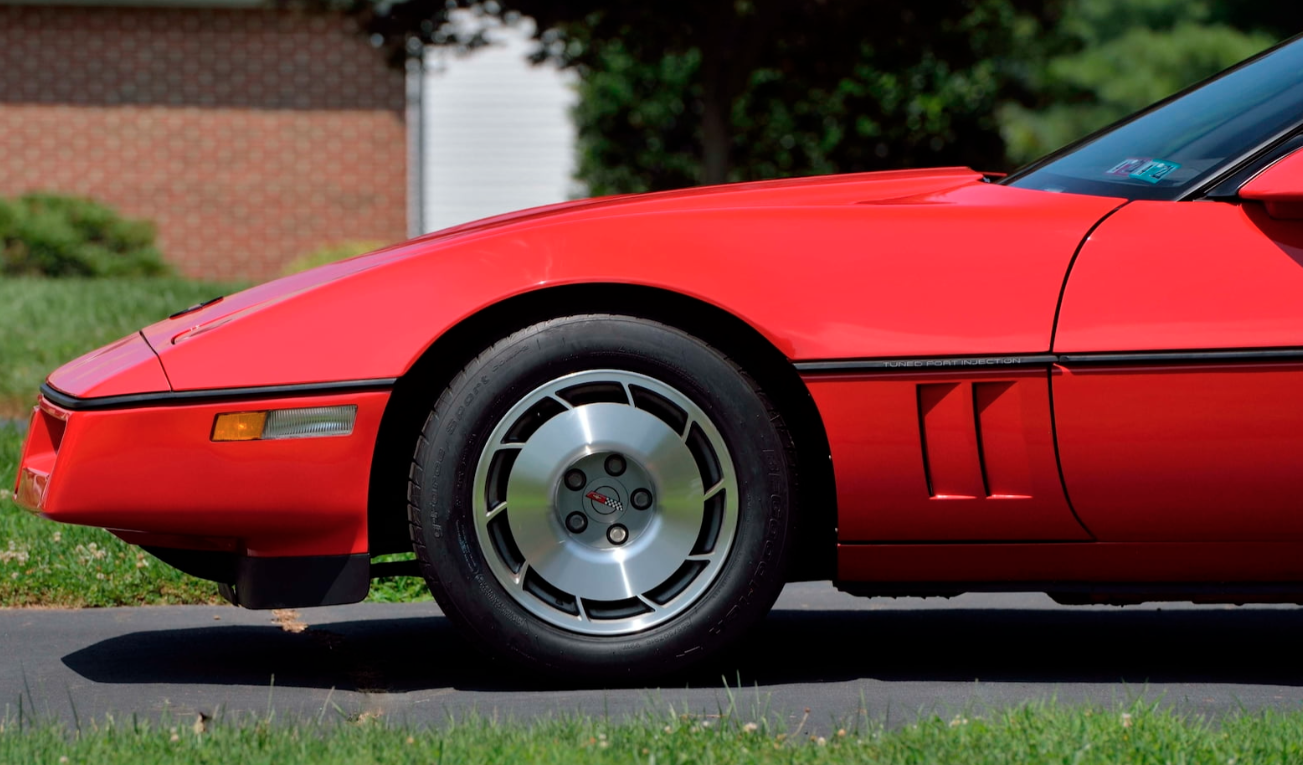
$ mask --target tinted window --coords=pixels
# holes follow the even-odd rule
[[[1004,181],[1009,185],[1033,189],[1140,199],[1175,199],[1258,148],[1295,127],[1303,118],[1303,39],[1295,39],[1262,56],[1092,136],[1059,155],[1053,155]]]

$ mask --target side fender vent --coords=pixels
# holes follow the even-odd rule
[[[930,497],[937,499],[1031,498],[1031,477],[1023,418],[1021,388],[1025,383],[1018,381],[919,384],[916,388],[923,465]]]

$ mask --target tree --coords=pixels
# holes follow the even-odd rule
[[[1028,71],[1027,89],[1036,96],[1022,104],[1007,103],[999,113],[1011,160],[1027,162],[1119,119],[1253,55],[1303,25],[1303,8],[1295,4],[1200,0],[1073,0],[1067,7],[1058,31],[1064,51]]]
[[[583,101],[577,113],[582,150],[580,174],[595,192],[636,191],[759,177],[945,163],[998,167],[1005,157],[997,124],[990,114],[1006,89],[1016,58],[1038,39],[1037,30],[1054,15],[1054,0],[932,0],[925,5],[907,0],[674,0],[657,3],[632,3],[615,0],[505,0],[499,2],[408,0],[382,9],[370,0],[346,0],[369,32],[401,59],[415,39],[426,45],[478,45],[484,41],[481,28],[453,23],[448,15],[453,8],[511,21],[522,13],[537,20],[538,60],[548,59],[579,71]]]
[[[1019,18],[1006,7],[986,4],[950,24],[939,24],[930,43],[910,43],[905,51],[863,42],[848,49],[839,63],[822,73],[790,59],[785,65],[756,67],[731,105],[727,118],[729,170],[723,180],[743,180],[917,166],[958,164],[998,170],[1004,163],[1004,151],[994,114],[1011,74],[1010,62],[991,50],[1020,35]],[[707,177],[699,153],[709,144],[691,110],[704,99],[696,82],[703,60],[696,50],[645,61],[629,53],[619,40],[601,43],[600,58],[581,79],[576,121],[579,132],[579,173],[594,193],[632,192],[691,185]],[[1022,34],[1035,26],[1023,23]]]

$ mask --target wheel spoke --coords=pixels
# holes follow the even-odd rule
[[[578,618],[580,622],[588,622],[589,620],[581,598],[576,597],[575,601],[578,611]]]
[[[486,521],[491,521],[507,509],[507,501],[502,501],[493,508],[489,510],[486,516]]]
[[[572,409],[574,408],[570,403],[559,397],[554,395],[547,396],[548,397],[564,406],[567,409]]]
[[[712,560],[714,556],[714,551],[706,553],[694,554],[687,556],[687,560],[692,561],[708,561]]]
[[[703,499],[707,501],[724,489],[726,481],[720,479],[720,481],[708,489],[705,493]]]
[[[517,589],[523,589],[526,576],[529,570],[529,565],[528,562],[522,564],[521,568],[513,578],[512,585]]]
[[[653,612],[660,611],[661,607],[641,594],[637,595],[638,600],[650,608]]]

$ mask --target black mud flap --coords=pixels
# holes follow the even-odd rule
[[[186,573],[218,583],[220,594],[231,603],[250,609],[292,608],[337,605],[358,602],[367,597],[371,575],[370,555],[366,554],[329,556],[275,557],[250,557],[227,553],[145,547],[147,551],[166,563]]]
[[[370,556],[366,554],[337,556],[314,556],[275,558],[241,557],[237,559],[237,569],[233,592],[236,604],[249,609],[265,609],[327,606],[359,602],[368,595],[370,580]]]

